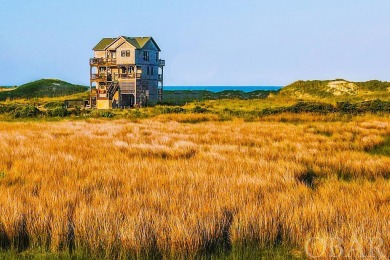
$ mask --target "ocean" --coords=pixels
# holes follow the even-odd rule
[[[282,88],[282,86],[164,86],[164,90],[172,91],[179,90],[205,90],[213,92],[220,92],[225,90],[236,91],[234,90],[239,90],[245,92],[250,92],[258,90],[271,90],[276,91]]]

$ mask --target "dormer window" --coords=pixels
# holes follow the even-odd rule
[[[149,51],[143,51],[143,57],[144,61],[149,61]]]

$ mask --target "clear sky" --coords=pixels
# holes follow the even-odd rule
[[[89,59],[93,54],[92,49],[102,37],[133,36],[153,36],[162,50],[161,57],[166,60],[165,85],[284,85],[299,79],[326,79],[343,78],[355,81],[374,79],[390,81],[390,0],[213,0],[206,1],[196,0],[104,0],[0,0],[0,85],[17,85],[41,78],[57,78],[79,84],[89,84]]]

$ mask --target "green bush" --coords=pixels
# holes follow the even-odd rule
[[[336,108],[329,104],[317,102],[303,102],[301,101],[289,107],[288,111],[294,113],[300,113],[304,112],[313,113],[320,113],[324,114],[334,112],[336,111]]]
[[[13,104],[1,105],[0,106],[0,114],[5,113],[14,112],[17,108],[22,106],[22,105],[15,103],[11,103]]]
[[[112,112],[108,111],[99,111],[98,115],[101,117],[110,118],[114,117],[114,114]]]
[[[6,112],[7,107],[3,105],[0,105],[0,114],[2,114]]]
[[[363,112],[380,113],[389,113],[390,111],[390,102],[386,101],[382,101],[378,99],[376,100],[375,100],[360,102],[356,104],[358,113],[359,112]]]
[[[192,111],[194,113],[205,113],[209,112],[209,110],[205,108],[198,106],[197,106],[193,108]]]
[[[176,114],[185,113],[187,112],[186,109],[183,108],[179,106],[162,106],[158,108],[159,112],[159,113],[164,114]]]
[[[68,113],[67,109],[62,106],[59,106],[49,110],[47,112],[48,116],[55,117],[64,117],[68,115]]]
[[[337,108],[340,113],[349,114],[356,114],[357,112],[357,105],[352,103],[348,101],[346,102],[337,102]]]
[[[60,107],[64,107],[64,102],[58,101],[54,101],[56,102],[49,102],[44,105],[44,108],[49,109],[57,108]]]
[[[75,108],[68,109],[68,115],[75,116],[79,116],[83,113],[81,112],[88,113],[91,111],[87,110],[82,109],[84,110],[82,110],[80,106],[76,106]]]
[[[272,115],[282,113],[288,111],[288,107],[278,107],[276,108],[266,108],[261,111],[261,115],[267,116],[265,115]]]
[[[34,106],[30,105],[26,105],[24,106],[18,106],[12,113],[15,118],[22,118],[35,117],[40,113],[39,109],[38,109]]]

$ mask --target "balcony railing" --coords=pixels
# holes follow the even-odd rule
[[[104,64],[109,65],[116,65],[116,59],[110,58],[91,58],[90,61],[90,65],[102,65]]]
[[[94,73],[96,74],[91,74],[91,80],[102,81],[110,81],[108,82],[115,80],[116,80],[117,76],[117,74],[113,75],[112,74],[108,74],[108,75],[104,73]]]
[[[91,80],[104,79],[106,79],[106,74],[99,73],[101,74],[91,74]]]
[[[100,81],[98,80],[105,81],[114,81],[120,79],[130,79],[141,78],[141,73],[129,73],[131,74],[124,73],[116,74],[118,73],[111,74],[113,75],[109,74],[107,77],[107,74],[103,73],[94,73],[96,74],[91,74],[91,80],[95,80]]]
[[[161,60],[160,58],[159,62],[159,66],[165,66],[165,60]]]
[[[121,73],[120,75],[119,73],[119,78],[124,79],[133,79],[135,78],[135,74],[134,73],[130,74],[125,73]]]

